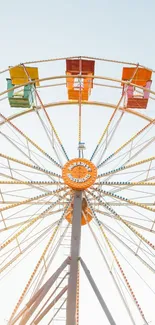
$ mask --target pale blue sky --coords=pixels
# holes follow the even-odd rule
[[[147,65],[154,66],[155,51],[154,40],[154,33],[155,23],[154,18],[155,8],[155,4],[154,0],[147,1],[143,0],[132,0],[128,1],[118,0],[111,0],[107,1],[103,0],[81,0],[77,1],[69,0],[59,0],[55,1],[51,0],[37,1],[28,0],[24,2],[17,0],[11,1],[7,0],[1,2],[0,10],[1,14],[0,24],[1,38],[1,55],[0,66],[2,66],[32,59],[71,55],[85,55],[105,57],[140,62]]]

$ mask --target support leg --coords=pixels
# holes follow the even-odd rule
[[[97,297],[100,304],[101,304],[102,308],[104,311],[106,315],[108,320],[109,320],[110,325],[116,325],[116,324],[109,310],[104,301],[102,296],[101,295],[101,294],[94,281],[92,276],[91,276],[90,272],[82,259],[80,257],[80,261],[83,269],[93,289]]]
[[[23,311],[19,312],[17,316],[8,324],[10,325],[14,325],[24,314],[24,316],[19,324],[23,325],[27,323],[27,322],[39,305],[54,283],[57,279],[58,277],[65,268],[69,263],[70,262],[68,258],[67,258],[56,271],[36,293],[29,301],[26,305],[22,310]]]
[[[32,324],[34,324],[35,325],[40,323],[40,322],[46,315],[56,303],[63,295],[67,290],[67,286],[65,286],[60,292],[53,300],[46,308],[39,316],[38,318],[34,320]]]

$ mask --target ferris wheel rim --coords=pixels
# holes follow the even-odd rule
[[[107,62],[112,63],[119,64],[124,65],[122,64],[137,66],[137,64],[141,67],[149,70],[153,72],[155,72],[152,68],[149,67],[139,63],[132,62],[121,60],[111,59],[98,57],[83,55],[78,55],[80,56],[75,55],[75,56],[56,57],[55,58],[43,59],[31,61],[27,61],[17,64],[16,64],[11,67],[17,67],[22,64],[27,64],[27,65],[31,64],[46,63],[58,61],[70,59],[83,59],[99,61]],[[1,71],[0,72],[1,75],[3,73],[10,70],[10,65],[8,68]]]
[[[93,79],[101,80],[105,80],[118,83],[124,85],[126,85],[137,86],[135,87],[141,90],[145,90],[149,93],[153,95],[155,95],[155,91],[152,90],[143,86],[138,85],[134,83],[131,82],[133,81],[126,81],[121,79],[109,77],[105,76],[93,75]],[[54,76],[56,75],[48,77],[40,78],[39,78],[35,80],[36,82],[40,83],[51,80],[59,80],[64,79],[66,80],[70,78],[70,76],[68,75],[60,75]],[[26,86],[29,85],[34,84],[34,81],[32,80],[27,81],[29,82],[21,83],[23,84],[13,86],[13,87],[2,92],[0,92],[0,97],[8,93],[12,90],[18,89],[22,86]],[[80,79],[81,79],[88,76],[83,74],[82,76],[78,75],[73,75],[73,79],[76,79],[77,77]],[[18,65],[19,67],[22,65]],[[37,88],[39,88],[38,86]]]
[[[142,114],[138,111],[135,111],[131,109],[124,109],[123,107],[119,107],[119,110],[122,112],[131,114],[132,116],[136,116],[147,121],[152,122],[153,125],[154,123],[154,119],[148,116]],[[106,103],[95,101],[91,101],[87,102],[85,101],[81,101],[82,106],[83,105],[100,106],[107,108],[111,108],[115,110],[117,110],[116,109],[118,105],[117,105]],[[0,126],[7,122],[15,119],[28,114],[34,112],[34,108],[30,109],[26,110],[25,110],[10,116],[5,119],[4,121],[0,122]],[[53,107],[67,105],[78,105],[80,101],[64,101],[60,102],[43,104],[44,108],[48,108]],[[38,79],[38,80],[42,82],[46,80],[68,78],[65,76],[55,76],[50,78]],[[96,201],[98,205],[99,203],[99,196],[102,191],[97,189],[95,189],[97,195],[93,198],[98,197]],[[109,78],[110,79],[114,81],[121,82],[124,84],[129,84],[134,85],[134,84],[126,82],[124,82],[121,80]],[[91,194],[93,196],[91,193],[95,193],[92,190],[94,189],[89,189],[91,190],[90,196],[89,194],[90,203],[90,207],[92,207]],[[41,108],[41,106],[37,106],[35,108],[38,112]],[[105,79],[104,77],[102,78],[98,76],[96,76],[96,78],[100,79]],[[115,196],[116,200],[118,197],[120,202],[120,197],[116,195]],[[93,210],[97,213],[96,209],[94,208],[95,204],[94,203]],[[33,82],[27,82],[29,83],[23,84],[24,85],[30,84]],[[18,87],[19,86],[11,88],[13,89],[20,88]],[[121,200],[126,200],[125,198],[121,197]],[[141,89],[146,89],[143,87],[138,87]],[[102,225],[105,226],[105,230],[107,230],[106,225]],[[87,192],[86,196],[87,196],[89,191],[85,191]],[[119,216],[116,215],[116,220]],[[131,225],[129,229],[133,228]],[[0,95],[4,94],[4,92],[0,94]],[[155,91],[151,93],[155,94]],[[72,194],[71,198],[72,200],[73,196]],[[128,286],[128,289],[130,289],[130,286]],[[114,197],[113,193],[111,196]],[[108,202],[107,208],[109,204],[110,205]],[[105,239],[107,238],[104,235]],[[112,212],[112,208],[110,212]],[[146,241],[145,239],[145,243],[147,243]],[[119,263],[117,263],[118,265],[119,267]],[[59,190],[62,191],[62,189]],[[104,194],[106,194],[105,191]],[[128,284],[128,282],[125,283]],[[59,185],[61,184],[60,182]],[[104,201],[103,204],[104,206]],[[139,206],[140,208],[140,203]],[[107,243],[109,246],[108,242]],[[112,252],[111,248],[110,249]]]
[[[126,113],[139,117],[144,120],[151,122],[154,124],[155,123],[155,119],[152,118],[137,111],[127,108],[120,107],[119,110]],[[0,126],[8,122],[7,121],[7,120],[10,121],[25,115],[34,112],[34,108],[30,108],[31,109],[23,110],[15,114],[8,116],[6,120],[0,122]],[[112,104],[94,101],[88,101],[90,102],[85,101],[81,101],[82,105],[89,106],[99,106],[107,108],[110,108],[114,110],[116,109],[116,105]],[[77,105],[78,103],[78,101],[73,101],[69,100],[67,101],[63,101],[45,104],[44,103],[44,107],[48,109],[48,108],[60,106],[71,105]],[[42,109],[41,106],[37,106],[39,107],[35,107],[35,109],[39,111],[40,110]]]

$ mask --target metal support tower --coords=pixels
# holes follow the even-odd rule
[[[61,273],[70,262],[69,258],[67,258],[55,272],[46,282],[33,296],[26,305],[18,314],[8,325],[14,325],[22,316],[22,318],[19,324],[23,325],[27,324],[28,321],[33,314],[36,310],[37,308],[43,300],[46,295]]]
[[[87,267],[83,260],[80,257],[80,262],[85,273],[94,291],[99,302],[102,307],[103,310],[106,315],[106,316],[109,321],[110,325],[116,325],[116,324],[103,298],[92,276],[91,276],[90,272]]]
[[[56,303],[63,295],[67,290],[68,287],[66,285],[59,293],[52,301],[45,309],[38,317],[34,319],[32,325],[36,325],[40,323],[40,322],[46,315]]]
[[[70,268],[70,272],[68,286],[67,308],[66,315],[66,325],[76,325],[76,296],[77,286],[78,264],[80,250],[81,230],[81,224],[82,202],[82,191],[75,191],[74,198],[73,215],[72,224],[71,245],[71,255]]]

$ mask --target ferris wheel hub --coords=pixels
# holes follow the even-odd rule
[[[70,160],[64,165],[62,173],[62,177],[66,185],[75,190],[84,190],[88,188],[92,185],[93,185],[97,177],[97,169],[95,165],[90,161],[86,159],[82,158],[76,158],[71,160]]]

